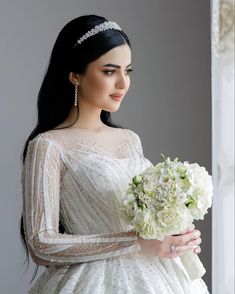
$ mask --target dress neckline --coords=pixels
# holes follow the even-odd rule
[[[96,142],[92,142],[92,144],[90,144],[91,142],[83,140],[83,141],[80,142],[70,150],[68,150],[68,152],[72,151],[79,152],[86,152],[90,154],[88,155],[95,155],[100,153],[101,154],[105,155],[110,158],[112,158],[118,160],[125,160],[130,159],[130,145],[126,142],[123,144],[117,149],[116,148],[117,153],[123,149],[125,148],[127,149],[128,147],[128,155],[127,155],[124,157],[117,157],[117,155],[111,153],[108,149],[101,145]]]
[[[78,151],[84,152],[84,151],[90,154],[94,154],[94,155],[99,153],[107,156],[114,159],[119,160],[126,160],[130,159],[131,156],[130,152],[131,146],[124,136],[123,139],[114,153],[112,152],[107,148],[103,145],[94,140],[93,140],[88,137],[84,138],[80,138],[77,140],[75,139],[71,141],[71,145],[68,147],[64,146],[62,142],[64,141],[60,138],[52,136],[47,137],[48,140],[57,143],[57,147],[59,145],[61,151],[62,151],[63,154],[65,150],[67,152],[80,152]],[[125,156],[119,157],[118,158],[119,152],[120,152],[122,156],[123,155]],[[44,137],[45,133],[41,133],[42,137]],[[127,149],[122,153],[121,151],[124,149]]]

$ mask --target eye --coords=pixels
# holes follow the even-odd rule
[[[114,70],[107,70],[103,71],[105,74],[110,76],[116,71]]]
[[[134,71],[133,70],[133,69],[129,69],[125,72],[128,74],[129,74]]]

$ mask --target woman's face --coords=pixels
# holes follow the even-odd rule
[[[78,100],[78,106],[85,103],[100,109],[111,112],[118,110],[122,100],[127,92],[129,88],[130,84],[131,58],[131,51],[128,45],[125,44],[114,48],[109,51],[98,59],[88,65],[85,74],[79,75]]]

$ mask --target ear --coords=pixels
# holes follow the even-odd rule
[[[80,83],[80,79],[79,74],[72,72],[70,72],[69,75],[69,77],[68,77],[70,81],[73,85],[77,85],[77,87]]]

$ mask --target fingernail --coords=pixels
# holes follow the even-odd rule
[[[198,249],[195,249],[195,253],[200,253],[200,248],[196,248]]]
[[[187,245],[190,245],[188,246],[195,244],[192,242],[188,242]]]
[[[200,232],[198,231],[197,231],[192,235],[196,238],[198,238],[200,236]]]
[[[201,238],[197,238],[194,242],[194,244],[199,245],[201,242]]]

